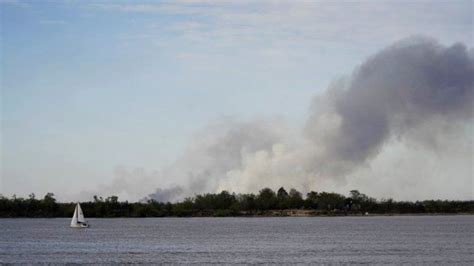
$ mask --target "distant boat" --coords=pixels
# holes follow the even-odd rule
[[[70,227],[75,228],[85,228],[89,227],[89,225],[86,221],[79,203],[78,202],[74,211],[74,214],[71,221]]]

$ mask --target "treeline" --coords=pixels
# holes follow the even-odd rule
[[[335,193],[311,191],[304,196],[299,191],[292,189],[287,192],[284,188],[280,188],[276,192],[269,188],[264,188],[257,194],[232,194],[226,191],[216,194],[203,194],[175,203],[165,202],[158,202],[154,200],[130,203],[126,201],[119,201],[117,196],[112,196],[105,198],[94,196],[93,201],[82,202],[81,205],[86,217],[163,217],[174,216],[179,217],[202,216],[253,216],[266,215],[273,216],[298,214],[309,215],[347,215],[376,214],[392,214],[469,213],[474,214],[474,201],[452,201],[430,200],[412,202],[404,201],[395,201],[391,199],[383,200],[377,200],[355,190],[350,191],[348,196]],[[0,195],[0,217],[71,217],[75,207],[75,203],[58,203],[52,193],[48,193],[41,199],[37,199],[34,194],[30,194],[28,198],[6,197]]]

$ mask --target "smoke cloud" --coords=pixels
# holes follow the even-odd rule
[[[402,137],[407,135],[418,136],[419,140],[430,138],[431,133],[445,130],[458,126],[472,118],[474,70],[473,58],[463,44],[455,44],[450,47],[443,47],[433,40],[419,37],[413,37],[397,43],[383,50],[370,58],[356,70],[348,81],[335,84],[322,98],[314,102],[314,110],[306,128],[306,135],[325,149],[324,156],[330,160],[325,163],[344,163],[353,166],[348,169],[334,168],[334,175],[342,174],[353,168],[377,156],[390,136]],[[327,127],[332,129],[330,133],[322,136],[318,132]],[[429,127],[431,132],[423,131],[424,127]],[[321,111],[319,105],[326,108]]]
[[[472,198],[472,132],[474,77],[474,56],[464,45],[459,43],[446,47],[432,39],[423,37],[410,37],[387,47],[369,58],[348,77],[333,82],[325,92],[312,100],[306,124],[302,130],[294,132],[278,119],[241,122],[234,119],[224,120],[206,128],[193,140],[183,156],[172,165],[150,178],[161,182],[160,188],[149,197],[157,199],[171,198],[170,192],[173,199],[205,192],[214,192],[225,189],[238,192],[253,192],[265,186],[276,188],[280,186],[294,187],[304,192],[312,190],[362,189],[373,196],[386,195],[398,198],[413,199],[421,196],[465,197]],[[448,188],[450,193],[438,193],[443,187]],[[471,186],[464,184],[470,181]]]
[[[177,186],[166,189],[164,189],[158,188],[154,193],[147,195],[149,196],[145,198],[141,201],[154,200],[160,202],[172,202],[178,199],[182,195],[183,191],[182,187]]]

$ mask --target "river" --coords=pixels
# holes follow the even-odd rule
[[[384,264],[389,263],[457,264],[474,265],[474,216],[459,216],[401,216],[359,217],[293,217],[251,218],[137,218],[89,219],[91,227],[87,229],[75,229],[69,228],[70,219],[0,219],[0,263],[181,263],[216,264],[253,263],[299,263],[306,264],[323,263],[327,264],[354,263]]]

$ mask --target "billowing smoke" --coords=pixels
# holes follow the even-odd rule
[[[281,120],[258,120],[250,122],[222,121],[209,127],[196,137],[182,157],[152,178],[161,182],[155,198],[167,193],[166,187],[170,187],[174,199],[204,192],[214,192],[224,189],[239,192],[254,192],[265,186],[276,188],[280,186],[294,187],[304,192],[310,190],[335,190],[339,187],[355,189],[361,187],[369,190],[364,192],[377,196],[378,189],[390,197],[404,189],[409,192],[398,197],[414,199],[419,194],[434,197],[438,195],[455,198],[456,189],[464,189],[460,197],[472,197],[472,191],[462,183],[472,180],[472,131],[474,79],[474,56],[462,43],[446,47],[429,38],[412,37],[396,43],[369,58],[348,77],[334,82],[327,90],[312,101],[309,116],[305,126],[301,132],[292,132]],[[378,173],[389,175],[392,170],[398,175],[383,183],[376,181],[385,179],[372,176],[371,169]],[[450,189],[452,194],[439,194],[440,186],[431,186],[430,181]],[[433,169],[433,165],[441,165],[442,169]],[[182,185],[180,189],[172,189],[177,185]]]
[[[458,126],[472,118],[474,71],[473,59],[463,44],[456,44],[450,47],[444,47],[430,39],[417,37],[407,39],[393,45],[371,57],[355,71],[350,79],[345,82],[341,81],[333,87],[323,96],[314,102],[314,111],[307,125],[307,136],[316,140],[317,144],[324,149],[325,163],[357,166],[378,155],[386,141],[395,135],[402,137],[409,133],[415,134],[414,130],[421,129],[428,125],[434,126],[427,135],[419,136],[422,141],[435,132]],[[350,170],[336,167],[331,174],[337,175],[342,170]],[[320,131],[324,131],[330,128],[330,133],[321,137]]]

